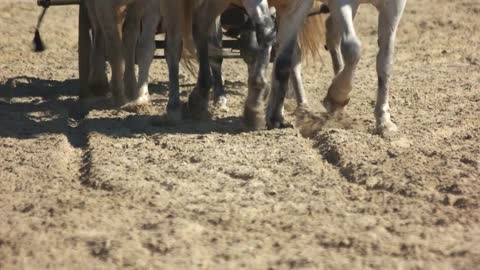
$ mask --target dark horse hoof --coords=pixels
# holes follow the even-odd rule
[[[208,94],[206,98],[200,94],[198,90],[198,88],[195,88],[189,96],[188,103],[188,109],[189,115],[192,119],[199,120],[211,118],[208,109],[208,103],[209,101]]]
[[[275,118],[269,118],[271,119],[267,120],[267,127],[269,130],[274,129],[278,129],[293,128],[293,125],[289,123],[286,122],[283,118],[279,119]]]
[[[105,81],[91,82],[88,84],[88,88],[91,95],[99,97],[106,96],[110,91],[110,89],[109,84],[107,80],[103,80]]]
[[[244,122],[247,127],[254,130],[259,130],[264,129],[266,125],[264,116],[259,109],[253,109],[247,106],[245,106],[244,113]]]
[[[167,109],[167,113],[166,115],[169,122],[177,123],[181,121],[183,117],[182,118],[183,112],[182,114],[182,109],[180,106],[179,108],[171,109]]]

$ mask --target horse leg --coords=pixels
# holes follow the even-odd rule
[[[307,108],[308,104],[302,78],[301,55],[301,50],[297,41],[294,51],[292,60],[293,66],[291,72],[291,84],[296,96],[297,106],[303,108]]]
[[[379,52],[377,56],[377,63],[376,65],[378,77],[378,87],[377,100],[375,108],[376,124],[377,131],[381,134],[397,131],[397,127],[391,120],[389,108],[389,92],[388,83],[391,76],[393,63],[394,48],[396,33],[406,2],[406,0],[399,0],[386,3],[378,7],[379,13],[379,27],[378,36]]]
[[[342,68],[343,70],[344,64],[342,57],[340,44],[341,40],[341,33],[338,28],[338,27],[333,21],[332,17],[330,15],[326,21],[326,39],[327,47],[331,56],[333,67],[334,75],[337,75]]]
[[[102,32],[100,28],[97,28],[96,31],[93,31],[93,47],[90,54],[90,67],[88,79],[88,85],[91,93],[97,96],[103,96],[107,94],[109,89],[108,79],[106,72],[106,62],[104,41],[104,37]]]
[[[255,25],[258,43],[263,47],[267,47],[273,44],[276,37],[276,30],[275,23],[271,15],[268,2],[267,0],[242,0],[245,8],[250,17],[253,21]]]
[[[197,50],[197,54],[199,61],[199,69],[198,78],[196,86],[189,96],[188,105],[189,110],[192,117],[198,119],[205,118],[208,114],[209,91],[212,85],[212,77],[210,67],[208,42],[209,40],[209,31],[215,20],[225,8],[225,3],[220,3],[216,1],[205,1],[203,5],[196,10],[194,16],[194,21],[193,32],[194,40]]]
[[[214,104],[220,107],[225,108],[227,107],[227,100],[226,93],[223,82],[222,73],[222,68],[223,60],[222,49],[223,45],[222,42],[223,38],[222,27],[220,23],[220,18],[218,17],[215,22],[215,26],[210,33],[210,44],[214,49],[214,51],[210,53],[211,71],[212,71],[214,88]]]
[[[104,40],[104,36],[102,33],[94,3],[86,0],[81,6],[80,13],[84,12],[84,15],[80,14],[79,35],[79,50],[80,76],[81,84],[85,82],[84,78],[86,77],[87,89],[82,91],[81,96],[86,97],[90,96],[91,94],[99,96],[106,95],[109,90],[109,85],[106,70],[106,62]],[[93,48],[92,45],[92,41],[90,38],[90,29],[92,30]],[[87,63],[84,58],[88,59],[88,67],[85,67]],[[84,16],[88,15],[87,18]],[[89,54],[87,58],[87,53]]]
[[[352,89],[352,85],[355,71],[361,55],[361,44],[355,32],[353,25],[353,18],[358,8],[358,4],[356,0],[339,0],[339,1],[330,1],[331,16],[334,23],[341,36],[340,48],[343,57],[344,67],[335,76],[329,88],[323,103],[328,112],[335,114],[341,114],[344,108],[349,103],[349,95]]]
[[[124,79],[125,67],[125,59],[123,51],[124,50],[121,38],[121,30],[118,25],[118,9],[111,5],[105,2],[95,2],[96,8],[96,13],[102,16],[97,16],[101,29],[105,39],[105,47],[108,48],[107,53],[107,58],[111,65],[112,73],[111,83],[114,101],[118,105],[122,106],[126,103]]]
[[[79,78],[80,84],[80,97],[81,99],[89,97],[91,94],[88,83],[89,79],[88,79],[90,71],[90,63],[89,59],[92,49],[92,41],[90,35],[91,24],[88,15],[87,7],[82,2],[79,7],[79,18],[78,53]],[[108,80],[106,86],[108,87]]]
[[[139,72],[137,90],[134,96],[134,104],[145,104],[149,102],[149,98],[148,81],[149,71],[154,55],[156,47],[155,46],[155,36],[160,19],[159,7],[154,9],[152,6],[152,9],[147,10],[142,21],[142,30],[138,44],[136,49],[137,55],[136,53],[137,62],[139,66]]]
[[[266,74],[270,60],[271,51],[276,34],[275,25],[267,1],[249,0],[243,2],[255,26],[255,32],[248,32],[244,34],[244,39],[248,41],[243,49],[242,55],[248,66],[248,93],[244,109],[244,120],[246,125],[253,129],[262,129],[265,125],[265,119],[263,116],[263,106],[265,98],[268,95]]]
[[[290,13],[281,21],[279,29],[278,38],[279,48],[273,71],[272,88],[269,98],[267,109],[266,119],[268,128],[279,128],[288,127],[283,118],[283,106],[286,93],[288,88],[291,72],[293,65],[293,58],[299,34],[302,28],[305,19],[310,11],[313,1],[314,0],[298,0],[291,4],[296,6],[291,7],[295,12]]]
[[[144,10],[144,1],[137,1],[128,6],[125,21],[123,27],[123,42],[125,50],[125,85],[128,98],[132,100],[136,98],[137,83],[135,69],[136,46],[138,41],[139,33],[141,26],[141,17]]]
[[[182,51],[182,33],[178,29],[179,24],[171,23],[167,23],[166,40],[166,49],[165,47],[167,66],[168,64],[169,78],[169,97],[167,105],[167,115],[170,120],[174,121],[178,121],[182,119],[179,85],[179,63],[181,59]]]
[[[244,119],[247,126],[254,129],[262,129],[265,125],[265,118],[262,116],[264,100],[264,94],[267,88],[267,76],[266,74],[270,60],[271,46],[259,48],[256,52],[255,62],[248,64],[249,73],[248,84],[248,93],[244,109]]]

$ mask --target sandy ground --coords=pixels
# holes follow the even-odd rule
[[[154,110],[143,115],[103,108],[79,114],[76,45],[77,9],[72,7],[50,9],[42,31],[49,50],[42,54],[29,52],[33,29],[39,10],[34,3],[0,1],[0,269],[394,269],[480,269],[480,4],[473,0],[410,0],[398,35],[395,74],[392,84],[392,112],[401,132],[387,139],[374,134],[373,106],[375,96],[376,12],[371,6],[361,7],[356,21],[363,44],[363,53],[347,118],[349,128],[324,128],[312,139],[303,138],[296,129],[248,132],[241,123],[241,110],[246,91],[246,67],[241,61],[227,61],[224,70],[230,101],[230,111],[212,110],[213,120],[200,122],[183,121],[175,126],[162,121],[167,91],[166,67],[162,61],[155,62],[151,75]],[[331,78],[330,60],[324,52],[324,61],[306,66],[304,77],[312,107],[317,109]],[[195,79],[183,71],[181,80],[184,98],[192,88]]]

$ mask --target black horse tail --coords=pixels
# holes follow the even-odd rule
[[[37,24],[35,30],[33,42],[33,51],[36,52],[41,52],[45,50],[46,48],[45,44],[44,43],[41,38],[41,36],[39,30],[41,25],[43,21],[44,16],[46,13],[47,9],[48,8],[44,7],[38,19]]]

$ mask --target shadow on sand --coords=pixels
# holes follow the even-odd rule
[[[88,104],[78,99],[79,81],[75,80],[56,81],[29,77],[14,77],[0,84],[0,137],[9,137],[21,139],[34,138],[42,134],[65,134],[73,145],[79,146],[83,144],[81,137],[88,133],[95,132],[115,137],[128,137],[143,134],[147,135],[163,133],[205,134],[210,133],[236,134],[249,131],[245,127],[240,117],[231,117],[212,119],[207,119],[202,121],[184,120],[173,123],[167,120],[165,116],[158,112],[164,111],[168,89],[167,83],[151,84],[150,89],[152,94],[160,96],[160,100],[155,100],[152,106],[158,107],[155,114],[130,113],[115,108],[107,98],[100,98]]]

